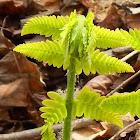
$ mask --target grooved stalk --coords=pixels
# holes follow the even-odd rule
[[[63,137],[63,140],[70,140],[71,138],[71,129],[72,113],[72,108],[74,93],[75,77],[75,58],[71,57],[70,62],[68,73],[67,80],[67,87],[66,98],[66,102],[67,116],[64,121]]]

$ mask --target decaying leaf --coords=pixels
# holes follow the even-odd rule
[[[13,0],[0,0],[0,13],[2,14],[6,14],[11,15],[20,14],[25,11],[25,7],[26,9],[24,2],[25,1]]]
[[[118,10],[119,11],[117,7],[113,5],[111,5],[104,20],[101,21],[98,25],[102,27],[109,28],[107,29],[115,30],[116,28],[120,28],[127,29],[126,26],[125,22],[124,22],[125,20],[125,16],[122,14],[123,15],[119,14]]]
[[[29,80],[29,83],[31,92],[36,91],[42,91],[42,85],[40,81],[40,74],[39,70],[35,64],[27,60],[27,58],[25,56],[18,53],[12,52],[11,52],[6,55],[0,60],[0,85],[7,84],[12,82],[16,80],[21,78],[25,78]]]
[[[87,83],[86,83],[84,87],[89,87],[91,91],[92,90],[93,90],[97,92],[97,93],[101,93],[100,94],[105,96],[111,89],[110,88],[113,84],[119,77],[119,74],[115,74],[113,75],[101,75],[97,76],[92,79]]]
[[[72,136],[73,140],[93,140],[99,137],[102,137],[106,132],[106,131],[99,122],[94,122],[94,124],[92,125],[88,125],[88,126],[75,129],[72,131]]]
[[[28,105],[28,101],[27,103],[28,97],[27,99],[28,95],[29,90],[28,92],[29,87],[28,86],[28,81],[29,83],[28,79],[21,79],[17,80],[8,84],[2,85],[0,85],[0,107],[13,107],[11,106],[16,107],[16,106],[20,107],[24,107]]]
[[[56,11],[60,10],[62,0],[33,0],[33,4],[34,8],[38,11],[46,11],[44,10],[52,11]]]
[[[126,16],[126,21],[129,27],[130,28],[134,29],[135,28],[139,29],[140,27],[140,13],[136,13],[138,14],[130,14]]]

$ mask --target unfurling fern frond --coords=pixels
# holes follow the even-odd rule
[[[127,114],[129,111],[130,113],[133,117],[136,115],[139,117],[140,117],[140,90],[137,90],[139,91],[128,93],[130,94],[123,94],[113,95],[108,98],[107,98],[104,100],[103,101],[100,106],[103,110],[109,111],[122,114],[123,115]]]
[[[59,68],[63,65],[64,61],[64,52],[59,42],[55,41],[53,42],[48,40],[45,42],[40,42],[34,43],[22,44],[18,45],[15,49],[14,47],[14,51],[22,53],[29,57],[33,58],[39,61],[49,62],[47,63],[50,65],[52,65],[52,63],[54,67],[58,67]]]
[[[134,29],[129,29],[129,34],[127,31],[123,30],[121,30],[121,32],[127,42],[129,42],[129,46],[130,44],[131,46],[134,50],[139,50],[140,52],[140,29],[136,29],[132,30]]]
[[[91,72],[94,73],[97,71],[100,74],[110,74],[118,72],[118,73],[125,72],[134,72],[133,68],[128,64],[117,59],[117,58],[106,55],[103,54],[105,53],[98,51],[100,50],[97,50],[93,52],[91,56],[91,62],[92,60],[91,67]]]
[[[123,126],[122,120],[119,114],[110,112],[106,111],[108,110],[103,110],[99,107],[101,103],[105,98],[104,96],[100,97],[100,94],[97,93],[93,91],[90,91],[88,87],[86,87],[82,89],[79,94],[76,100],[74,100],[73,107],[72,115],[74,119],[75,116],[82,116],[84,113],[84,117],[87,118],[89,118],[99,120],[106,121],[110,123],[114,124],[121,127]]]
[[[112,30],[103,28],[101,28],[98,26],[94,26],[94,30],[97,36],[96,45],[97,47],[102,48],[106,48],[104,49],[108,48],[112,48],[119,47],[128,46],[128,43],[125,39],[121,33],[119,29],[114,30],[116,31]]]
[[[54,16],[47,16],[37,17],[29,19],[29,20],[24,26],[22,30],[22,35],[31,34],[36,34],[45,35],[47,37],[52,35],[52,39],[60,39],[60,35],[61,31],[60,29],[64,27],[63,26],[69,22],[69,17],[67,16],[65,17],[61,16],[57,16],[57,17],[53,15]]]
[[[66,118],[67,114],[67,111],[65,105],[65,101],[58,93],[54,92],[48,92],[48,96],[53,100],[47,99],[42,102],[42,104],[46,106],[45,107],[41,107],[40,110],[40,111],[45,112],[40,116],[45,119],[46,124],[42,127],[42,132],[41,134],[43,135],[41,140],[55,140],[55,133],[54,135],[52,128],[51,130],[51,125],[52,127],[53,123],[58,124],[56,123],[61,123],[64,118]]]

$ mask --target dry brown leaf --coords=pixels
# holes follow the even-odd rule
[[[102,126],[100,123],[96,122],[95,121],[93,125],[91,125],[84,127],[76,129],[75,128],[72,132],[72,139],[75,140],[93,140],[99,137],[102,137],[106,132],[106,131]]]
[[[12,107],[12,106],[16,107],[16,106],[20,107],[24,107],[28,105],[27,99],[28,95],[29,90],[28,92],[29,87],[28,86],[28,81],[29,83],[28,79],[18,79],[20,80],[15,80],[15,81],[8,84],[2,85],[0,85],[0,107]]]
[[[111,5],[104,20],[99,23],[98,26],[104,27],[109,29],[114,30],[117,28],[121,28],[126,29],[126,26],[124,22],[125,21],[124,18],[125,18],[123,13],[121,16],[118,12],[119,10],[116,6],[112,5]]]
[[[38,69],[37,65],[27,60],[27,58],[23,55],[19,53],[13,52],[11,52],[6,55],[0,60],[0,85],[5,84],[7,84],[21,78],[25,78],[29,79],[30,90],[35,92],[36,91],[41,91],[42,87],[42,85],[40,81],[40,73]]]
[[[8,109],[4,108],[0,108],[0,114],[3,114],[1,115],[0,116],[0,121],[3,120],[9,120],[10,119],[10,115],[9,114]]]
[[[110,88],[113,84],[119,77],[119,74],[115,74],[113,75],[100,75],[95,77],[88,82],[86,83],[84,87],[89,87],[91,91],[93,90],[97,92],[97,93],[101,93],[100,94],[105,96],[108,92],[110,92],[111,89]]]
[[[83,4],[87,9],[90,8],[95,9],[95,5],[96,6],[98,5],[94,2],[96,1],[88,0],[79,0],[79,2]]]
[[[5,55],[10,51],[7,47],[8,46],[3,45],[5,44],[0,44],[0,58],[1,58]]]
[[[11,15],[20,14],[24,12],[26,7],[25,8],[25,4],[24,1],[14,0],[0,0],[0,13],[3,14]]]
[[[40,92],[44,92],[42,83],[40,81],[40,73],[38,69],[37,65],[27,60],[27,58],[23,55],[19,53],[13,52],[11,52],[6,55],[0,60],[0,68],[1,66],[0,73],[0,90],[1,88],[0,95],[0,106],[28,106],[30,103],[30,106],[32,106],[32,102],[29,101],[27,97],[31,96],[32,98],[32,93]],[[33,98],[33,100],[35,99],[40,101],[40,105],[41,103],[40,99],[37,99],[38,96],[37,96]]]
[[[134,29],[135,28],[139,29],[140,27],[140,13],[136,13],[138,14],[130,14],[126,16],[126,20],[128,27]]]
[[[35,10],[36,9],[38,11],[46,11],[44,10],[52,11],[56,11],[60,10],[62,0],[33,0],[33,5]]]

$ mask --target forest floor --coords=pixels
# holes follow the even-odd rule
[[[76,8],[77,13],[85,15],[91,10],[95,16],[93,23],[96,25],[107,28],[111,30],[119,29],[123,29],[127,31],[131,28],[140,29],[140,2],[136,2],[135,0],[126,1],[118,0],[0,0],[0,140],[41,140],[38,129],[34,129],[41,127],[44,123],[43,119],[40,117],[41,113],[39,109],[42,105],[42,101],[48,97],[47,94],[48,91],[56,91],[64,97],[65,96],[66,86],[67,72],[60,68],[59,69],[42,62],[26,57],[23,55],[12,51],[15,46],[22,43],[36,42],[41,40],[45,41],[47,39],[43,36],[35,35],[29,35],[21,36],[21,31],[24,24],[32,17],[47,15],[47,16],[52,15],[69,15]],[[140,55],[136,52],[126,61],[133,66],[135,73],[128,73],[108,75],[91,74],[87,76],[83,73],[77,76],[75,96],[77,96],[78,92],[84,87],[89,87],[90,89],[95,91],[103,96],[105,96],[134,74],[138,74],[131,80],[123,84],[121,88],[117,90],[113,94],[136,91],[140,88],[140,78],[139,74],[140,66]],[[72,140],[108,140],[122,129],[106,122],[98,122],[94,120],[89,120],[82,118],[76,118],[73,122]],[[122,132],[115,140],[140,140],[140,125],[138,122],[137,124]],[[111,49],[101,49],[104,53],[121,59],[128,56],[134,50],[129,46],[124,46],[126,47]],[[138,116],[132,117],[127,113],[126,115],[122,116],[124,127],[138,120]],[[58,140],[61,139],[62,124],[59,126],[54,127]],[[15,132],[19,132],[17,137]],[[24,130],[29,130],[29,132],[25,132]],[[12,132],[12,136],[8,134]]]

